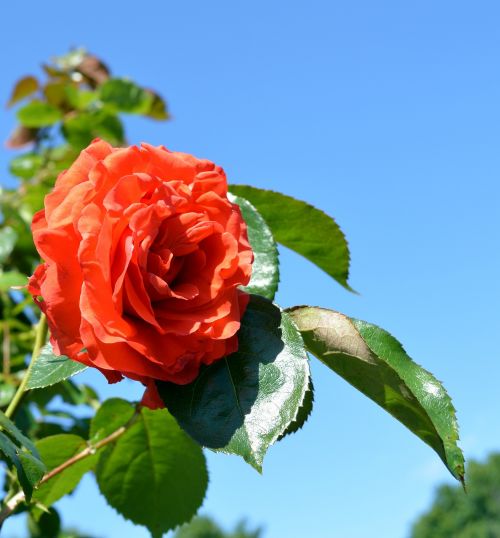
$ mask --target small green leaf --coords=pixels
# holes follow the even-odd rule
[[[75,375],[88,367],[76,361],[72,360],[65,356],[56,356],[53,352],[52,345],[48,342],[41,350],[40,354],[34,363],[30,373],[26,388],[31,389],[43,388],[57,383]]]
[[[307,307],[294,307],[289,313],[303,335],[308,350],[334,371],[392,415],[437,452],[452,474],[459,480],[463,480],[464,468],[464,459],[457,442],[459,437],[455,411],[450,398],[441,384],[428,372],[412,361],[399,342],[383,329],[365,322],[349,318],[337,312],[321,308]]]
[[[305,397],[309,380],[309,364],[300,334],[288,315],[263,297],[253,295],[244,316],[238,336],[239,347],[237,352],[204,368],[194,382],[184,386],[167,383],[157,383],[160,394],[167,407],[186,431],[203,446],[239,455],[260,472],[266,451],[287,429],[296,419]]]
[[[78,484],[85,473],[93,469],[96,463],[97,456],[94,454],[90,454],[55,475],[47,481],[40,485],[34,492],[33,496],[36,501],[48,507],[65,495],[73,491]],[[42,458],[46,465],[49,472],[83,451],[87,448],[87,444],[85,440],[77,435],[69,434],[58,434],[37,441],[36,445]]]
[[[100,98],[104,103],[113,107],[116,111],[139,114],[147,114],[149,111],[153,102],[153,95],[141,88],[131,81],[123,79],[114,78],[106,81],[100,88]]]
[[[104,401],[91,421],[90,438],[93,443],[100,441],[129,422],[134,415],[135,411],[134,407],[128,402],[119,398],[113,398]]]
[[[45,102],[35,100],[20,108],[17,112],[17,117],[21,124],[27,127],[33,128],[38,127],[44,127],[52,125],[56,123],[62,119],[62,113],[58,108]]]
[[[16,391],[16,387],[8,382],[0,382],[0,407],[4,407],[8,406],[14,395]]]
[[[99,137],[107,141],[113,145],[121,145],[124,141],[124,132],[122,124],[117,116],[100,110],[89,112],[81,112],[68,118],[63,122],[62,129],[63,134],[71,145],[76,148],[81,149],[87,146],[94,138]]]
[[[50,81],[44,86],[43,91],[46,101],[50,104],[58,108],[62,108],[66,104],[65,102],[67,98],[66,89],[70,83],[63,79],[56,79],[56,81]]]
[[[33,177],[43,164],[43,158],[40,154],[32,153],[26,153],[15,158],[11,161],[9,166],[10,172],[14,175],[23,179],[29,179]]]
[[[8,291],[11,287],[16,286],[23,286],[27,285],[28,281],[28,277],[25,275],[17,271],[10,271],[4,272],[0,270],[0,291]]]
[[[106,447],[100,455],[96,471],[96,477],[100,490],[110,505],[126,518],[137,524],[146,526],[155,538],[191,519],[203,502],[208,482],[205,459],[201,448],[180,429],[175,420],[165,409],[152,411],[143,407],[138,418],[114,444]]]
[[[260,213],[269,226],[277,242],[301,255],[322,269],[348,290],[352,291],[348,283],[348,277],[350,257],[347,242],[343,233],[333,218],[327,215],[322,211],[304,202],[274,191],[266,190],[244,185],[230,185],[230,191],[250,201]]]
[[[271,231],[264,220],[250,202],[238,196],[229,195],[231,201],[239,206],[243,217],[248,227],[248,236],[254,255],[254,260],[252,268],[252,275],[250,283],[243,289],[249,293],[261,295],[269,299],[273,299],[277,290],[279,281],[279,272],[278,251]]]
[[[39,459],[39,454],[34,443],[19,430],[16,426],[4,413],[0,411],[0,427],[12,438],[16,441],[19,446],[24,447],[34,456]]]
[[[4,264],[11,254],[15,246],[18,236],[16,232],[11,226],[6,226],[0,229],[0,264]]]
[[[65,95],[69,103],[74,109],[79,110],[83,110],[87,108],[92,103],[97,100],[98,96],[96,92],[81,89],[76,86],[70,85],[66,85],[64,89]]]
[[[30,538],[60,538],[61,524],[60,517],[57,511],[53,507],[50,510],[41,514],[38,520],[38,522],[30,513],[28,517],[28,529],[30,533]]]
[[[32,76],[26,76],[17,81],[12,92],[11,96],[7,105],[9,107],[20,101],[38,90],[38,82],[36,78]]]
[[[9,437],[0,431],[0,451],[4,454],[7,459],[16,469],[19,481],[28,502],[32,495],[34,486],[37,484],[44,474],[45,468],[40,460],[31,461],[27,458],[22,458],[21,455],[27,456],[28,454],[17,447]]]
[[[152,101],[149,109],[146,114],[147,117],[157,120],[165,120],[169,119],[169,115],[167,109],[166,104],[163,98],[159,95],[149,90],[145,90],[152,95]]]

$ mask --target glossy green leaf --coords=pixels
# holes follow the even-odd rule
[[[32,101],[18,110],[17,115],[18,120],[26,127],[34,128],[37,127],[44,127],[52,125],[56,123],[62,119],[62,113],[58,108],[45,102],[39,101]]]
[[[58,356],[54,354],[51,344],[47,343],[42,349],[31,370],[27,384],[27,389],[34,389],[46,387],[55,384],[79,373],[88,367],[83,364],[72,360],[65,356]]]
[[[36,78],[32,76],[26,76],[17,81],[15,85],[10,98],[7,106],[11,106],[18,102],[27,97],[38,90],[38,82]]]
[[[304,425],[312,412],[314,400],[314,388],[312,378],[310,378],[308,388],[304,397],[303,403],[299,409],[295,420],[291,423],[285,431],[278,439],[279,440],[288,435],[298,432]]]
[[[45,473],[46,469],[35,446],[32,441],[28,438],[0,411],[0,426],[3,431],[0,431],[0,449],[11,463],[15,466],[21,486],[25,494],[27,500],[30,500],[32,495],[34,486],[38,483]]]
[[[108,446],[101,452],[96,470],[96,477],[100,490],[110,505],[126,518],[137,524],[146,526],[154,537],[161,537],[162,534],[191,519],[202,504],[208,483],[208,478],[204,456],[200,447],[181,430],[174,419],[165,409],[152,411],[143,407],[138,418],[114,444]]]
[[[464,463],[462,452],[458,446],[458,427],[452,402],[442,385],[428,372],[412,361],[399,342],[383,329],[365,322],[352,319],[331,310],[309,307],[297,307],[288,311],[302,333],[307,349],[334,371],[396,418],[436,451],[453,475],[463,481]]]
[[[281,312],[279,308],[262,297],[253,295],[246,311],[238,334],[239,348],[237,352],[204,368],[194,382],[184,386],[167,383],[157,383],[160,394],[167,407],[186,431],[203,446],[225,452],[239,455],[260,472],[265,452],[287,429],[296,419],[305,397],[309,380],[309,365],[302,338],[287,314]]]
[[[14,286],[23,286],[27,285],[28,281],[28,277],[20,272],[14,270],[12,271],[8,271],[6,272],[0,271],[0,291],[7,291]]]
[[[243,289],[249,293],[260,295],[272,300],[277,290],[279,281],[279,267],[277,247],[271,231],[264,220],[250,202],[240,197],[229,194],[231,201],[239,206],[243,217],[248,227],[248,237],[254,253],[254,260],[252,268],[252,275],[250,283]]]
[[[47,481],[40,485],[33,495],[35,500],[48,507],[65,495],[73,491],[83,477],[85,473],[89,471],[95,467],[97,455],[91,454],[86,457],[78,461],[55,475]],[[35,444],[49,472],[80,453],[87,448],[87,444],[85,440],[77,435],[69,434],[54,435],[40,440]]]
[[[33,177],[43,164],[43,158],[41,155],[34,153],[26,153],[15,158],[10,162],[9,169],[12,174],[23,179],[29,179]]]
[[[11,254],[15,246],[18,236],[17,232],[13,228],[9,226],[5,226],[0,229],[0,264],[4,264]]]
[[[100,97],[103,102],[110,105],[118,111],[123,112],[139,114],[146,114],[150,109],[153,102],[153,95],[141,88],[131,81],[124,79],[113,78],[106,81],[100,88]]]
[[[233,193],[246,199],[252,203],[268,224],[277,242],[301,255],[319,267],[347,289],[352,291],[348,283],[348,277],[350,257],[347,242],[343,233],[333,218],[309,204],[280,193],[244,185],[231,185],[230,189]]]

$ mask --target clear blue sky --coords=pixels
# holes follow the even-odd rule
[[[279,190],[311,202],[337,218],[350,242],[352,257],[351,285],[362,295],[350,295],[305,260],[282,250],[282,281],[278,301],[284,306],[308,303],[332,308],[385,327],[403,342],[409,354],[444,381],[455,401],[461,426],[462,446],[469,459],[500,448],[500,351],[498,347],[500,290],[500,65],[500,5],[497,1],[423,0],[416,2],[357,0],[346,2],[317,1],[161,1],[125,2],[88,0],[77,4],[59,1],[4,3],[0,25],[1,68],[0,101],[5,103],[12,82],[20,75],[36,71],[42,59],[82,44],[109,62],[115,72],[161,91],[168,99],[174,121],[162,124],[136,119],[128,121],[130,142],[143,140],[206,157],[224,166],[230,180]],[[413,435],[327,369],[314,363],[315,409],[305,428],[269,450],[262,477],[235,457],[207,454],[211,474],[209,491],[203,510],[229,526],[242,517],[267,526],[266,538],[362,538],[367,537],[404,538],[413,519],[429,504],[435,485],[449,477],[436,455]],[[60,503],[66,522],[103,538],[146,538],[147,532],[128,523],[106,506],[90,476],[74,496]],[[135,398],[138,392],[131,383],[109,388],[99,379],[100,393]],[[0,135],[4,140],[13,124],[12,112],[1,110]],[[5,536],[21,536],[20,525],[14,521],[5,526]],[[0,169],[5,175],[9,153],[0,151]]]

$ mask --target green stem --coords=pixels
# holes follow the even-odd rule
[[[36,337],[31,360],[23,378],[16,392],[5,413],[8,418],[11,418],[20,402],[26,390],[26,386],[30,376],[31,371],[40,353],[41,349],[45,343],[48,332],[48,328],[45,314],[42,314],[36,329]]]

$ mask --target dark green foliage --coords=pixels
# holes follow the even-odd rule
[[[287,315],[269,301],[259,296],[252,296],[243,319],[239,335],[239,348],[237,352],[203,369],[193,383],[184,386],[167,383],[157,383],[160,393],[167,407],[187,432],[203,446],[224,452],[239,455],[260,472],[267,449],[285,432],[296,419],[305,398],[309,382],[309,365],[301,336]]]
[[[491,455],[484,463],[472,461],[467,465],[467,493],[459,486],[444,485],[440,486],[436,493],[435,499],[430,509],[419,518],[413,526],[411,538],[500,538],[500,454],[496,453]]]

